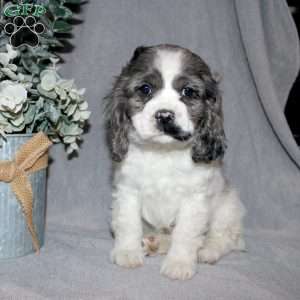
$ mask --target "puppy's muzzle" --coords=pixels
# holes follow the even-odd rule
[[[176,124],[176,120],[175,113],[172,111],[164,109],[161,109],[156,112],[154,116],[156,120],[157,126],[157,128],[161,131],[177,140],[182,141],[186,141],[191,138],[191,134],[190,133],[183,130]]]

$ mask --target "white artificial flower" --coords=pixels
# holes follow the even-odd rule
[[[12,60],[18,56],[18,51],[14,50],[12,46],[10,44],[6,44],[6,48],[8,52],[9,59]]]
[[[3,111],[17,113],[20,111],[27,98],[27,91],[22,84],[14,82],[9,80],[5,80],[5,81],[0,82],[0,110]]]
[[[9,58],[7,54],[8,53],[0,53],[0,62],[4,68],[5,67],[9,64]]]
[[[18,51],[13,50],[12,46],[10,44],[6,44],[7,53],[0,53],[0,62],[5,68],[9,63],[9,62],[18,56]]]

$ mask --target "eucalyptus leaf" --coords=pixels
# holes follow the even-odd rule
[[[86,110],[88,108],[88,104],[85,100],[84,102],[80,103],[79,108],[81,110]]]
[[[19,127],[23,124],[25,120],[23,114],[21,114],[16,118],[11,120],[11,122],[14,126],[18,128]]]
[[[79,121],[81,117],[81,111],[80,110],[76,110],[76,111],[73,115],[72,117],[74,121]]]
[[[70,144],[70,146],[73,150],[77,151],[79,148],[77,143],[75,142],[74,142]]]
[[[43,97],[39,97],[39,98],[36,103],[37,110],[38,109],[39,109],[43,107],[44,105],[44,98]]]
[[[34,105],[30,105],[26,112],[25,111],[24,118],[25,124],[31,124],[33,121],[34,120],[37,107]]]
[[[61,99],[60,106],[63,111],[66,110],[68,106],[71,101],[72,100],[68,97],[65,98],[67,99]]]
[[[24,122],[22,123],[21,124],[17,126],[13,124],[10,124],[12,132],[19,132],[23,131],[25,127],[25,123]]]
[[[2,73],[10,79],[14,80],[18,80],[18,77],[11,69],[7,68],[1,68]]]
[[[73,99],[77,101],[81,99],[80,98],[78,94],[79,93],[77,93],[73,90],[72,89],[69,93],[69,96]]]
[[[83,130],[80,128],[78,124],[76,124],[72,123],[68,124],[64,122],[60,125],[62,126],[59,128],[60,133],[65,136],[71,135],[74,136],[82,134]]]
[[[59,19],[55,21],[53,27],[53,31],[57,33],[67,33],[71,31],[73,26],[68,23],[62,20]]]
[[[60,87],[68,91],[70,91],[72,88],[74,84],[74,80],[67,80],[63,79],[59,81],[58,82],[59,87]]]
[[[62,141],[57,137],[49,135],[48,136],[53,143],[58,143]]]
[[[68,19],[72,17],[73,13],[72,12],[69,8],[62,6],[60,6],[56,7],[58,6],[54,7],[53,12],[55,15],[57,20],[59,18],[65,19]]]
[[[73,115],[77,108],[77,104],[74,104],[70,105],[66,111],[67,115],[69,116]]]
[[[54,105],[55,104],[50,103],[48,107],[48,112],[47,110],[48,116],[49,118],[52,123],[57,123],[58,120],[60,116],[60,112],[58,110]]]
[[[55,99],[57,98],[57,94],[53,91],[48,91],[44,90],[42,86],[40,85],[42,84],[38,84],[37,87],[37,89],[41,95],[47,97],[51,99]]]
[[[63,2],[67,3],[72,4],[79,4],[83,1],[81,0],[66,0]]]
[[[68,146],[66,150],[66,151],[68,155],[72,154],[75,150],[70,146]]]
[[[29,89],[29,91],[31,94],[32,95],[39,95],[39,94],[38,90],[34,89]]]
[[[74,143],[76,141],[76,137],[74,136],[65,136],[63,139],[64,143],[69,144]]]
[[[55,89],[55,91],[59,96],[61,100],[65,100],[67,98],[67,94],[65,90],[59,86],[56,86]]]
[[[52,46],[53,47],[63,47],[64,45],[63,43],[56,38],[54,37],[47,37],[47,38],[40,36],[40,43]],[[52,56],[56,56],[56,55],[52,53]]]
[[[7,133],[8,134],[13,132],[14,130],[13,126],[10,124],[8,124],[5,128],[5,133]]]
[[[25,70],[32,74],[39,74],[40,70],[40,68],[36,62],[29,58],[25,58],[25,57],[21,59],[21,62]]]
[[[91,112],[89,111],[82,111],[81,114],[81,120],[88,120],[91,114]]]
[[[12,113],[7,111],[3,111],[1,112],[2,116],[4,116],[7,120],[14,119],[16,117],[15,114]]]
[[[7,67],[14,72],[18,71],[17,70],[17,66],[14,64],[8,64]]]
[[[52,72],[52,73],[49,72],[43,76],[41,74],[41,86],[44,90],[49,92],[55,88],[57,79],[55,73]]]

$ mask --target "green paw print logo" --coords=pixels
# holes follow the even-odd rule
[[[34,16],[27,16],[25,19],[21,16],[16,16],[11,23],[7,23],[4,28],[6,34],[10,35],[10,42],[13,47],[19,47],[23,45],[27,45],[31,47],[36,47],[39,43],[39,34],[43,34],[45,27],[41,22],[37,22]]]

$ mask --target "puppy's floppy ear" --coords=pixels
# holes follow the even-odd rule
[[[205,109],[204,114],[197,121],[195,131],[195,135],[192,147],[192,158],[194,162],[204,162],[208,163],[214,160],[223,158],[226,148],[226,140],[223,125],[222,100],[216,81],[210,76],[205,76],[204,80],[205,84],[205,95],[204,93]]]
[[[130,112],[130,106],[126,92],[126,83],[128,79],[128,75],[130,71],[131,66],[133,66],[135,61],[148,47],[141,46],[136,48],[130,61],[122,70],[121,74],[117,79],[110,94],[105,97],[105,109],[106,123],[107,135],[108,143],[111,154],[113,160],[117,162],[121,162],[124,158],[128,152],[129,140],[128,136],[131,125]]]
[[[106,103],[105,111],[106,121],[107,137],[109,148],[111,155],[113,161],[120,162],[123,160],[128,151],[129,142],[128,135],[131,124],[129,113],[129,105],[128,103],[122,87],[122,80],[120,76],[117,80],[110,94],[104,98]]]

